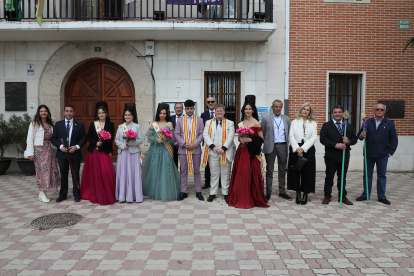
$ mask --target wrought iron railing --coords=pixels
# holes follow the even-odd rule
[[[216,21],[273,22],[273,0],[41,0],[44,1],[43,16],[43,21],[70,20],[86,21],[91,20],[192,20],[196,19]],[[37,4],[38,0],[0,0],[0,18],[11,21],[34,20],[36,17]]]

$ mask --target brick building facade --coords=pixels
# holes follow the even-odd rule
[[[414,36],[414,26],[407,30],[398,28],[399,20],[411,20],[414,24],[414,1],[404,1],[375,0],[350,3],[343,1],[320,0],[290,0],[290,45],[289,116],[294,117],[300,105],[306,101],[311,102],[314,106],[319,129],[325,121],[329,119],[329,98],[328,93],[332,95],[328,82],[332,77],[334,73],[357,75],[361,84],[361,91],[357,91],[357,105],[362,104],[355,114],[357,127],[360,123],[360,111],[365,110],[368,117],[373,117],[373,106],[380,100],[405,100],[405,111],[404,118],[390,118],[395,122],[399,136],[414,136],[414,129],[412,123],[414,100],[414,49],[408,49],[403,54],[404,42]]]

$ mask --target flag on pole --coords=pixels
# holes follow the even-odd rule
[[[36,14],[36,18],[39,25],[41,26],[42,22],[42,18],[43,14],[44,4],[45,0],[38,0],[38,2],[36,6],[37,7]]]

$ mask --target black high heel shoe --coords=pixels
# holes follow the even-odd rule
[[[308,200],[308,195],[309,194],[305,193],[304,192],[302,200],[301,205],[306,205]]]
[[[297,192],[296,197],[296,204],[301,204],[301,192]]]

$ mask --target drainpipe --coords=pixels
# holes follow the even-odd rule
[[[153,114],[152,118],[155,118],[155,111],[156,113],[155,109],[156,101],[155,82],[155,78],[153,74],[153,68],[154,64],[153,60],[153,56],[151,56],[151,74],[153,82],[153,90],[152,94],[153,104],[153,112],[152,112]]]
[[[285,17],[286,21],[286,25],[285,30],[286,28],[285,41],[286,41],[285,46],[285,92],[284,99],[285,97],[284,104],[284,115],[289,115],[289,53],[290,35],[289,37],[290,31],[290,0],[285,0],[286,6],[286,12]]]

